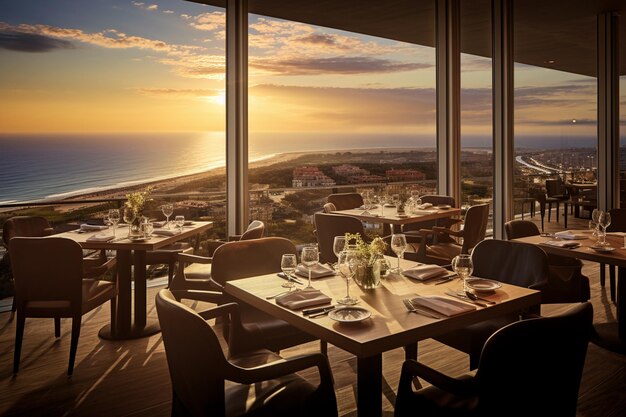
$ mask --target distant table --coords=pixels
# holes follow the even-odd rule
[[[126,238],[127,232],[127,226],[122,227],[118,226],[116,233],[117,237],[114,241],[104,242],[87,241],[88,238],[98,233],[113,233],[109,230],[80,233],[73,231],[65,232],[54,236],[72,239],[81,245],[82,249],[103,249],[116,251],[118,270],[118,289],[116,318],[117,324],[117,329],[111,329],[110,324],[104,327],[99,331],[100,338],[118,340],[139,338],[151,335],[160,331],[157,321],[147,322],[146,252],[159,249],[181,240],[187,239],[212,228],[213,222],[194,222],[191,226],[184,226],[181,233],[173,236],[159,236],[153,235],[151,239],[145,242],[132,242]],[[132,288],[131,283],[134,279],[135,284],[134,299],[134,323],[132,323],[131,300]],[[132,265],[135,265],[134,275]]]
[[[538,245],[547,252],[568,257],[581,259],[604,264],[618,266],[618,276],[616,301],[617,313],[616,322],[600,323],[595,325],[597,336],[592,342],[614,352],[626,354],[626,307],[620,305],[626,298],[626,280],[625,276],[626,270],[626,249],[622,249],[624,241],[623,234],[618,234],[609,234],[606,238],[607,242],[617,249],[611,252],[599,253],[590,248],[593,243],[592,239],[576,240],[582,244],[579,248],[573,249],[562,248],[541,244],[551,238],[536,236],[514,239],[518,241]],[[590,235],[590,231],[580,231]]]
[[[432,282],[422,283],[397,275],[391,275],[382,280],[380,288],[365,291],[352,282],[350,293],[360,299],[358,306],[368,309],[372,314],[370,318],[357,323],[339,323],[326,316],[312,319],[303,316],[300,311],[293,311],[277,305],[274,300],[266,300],[265,297],[276,293],[284,281],[274,274],[228,281],[224,284],[226,293],[271,315],[286,321],[295,327],[357,356],[357,416],[382,416],[382,353],[399,347],[414,348],[417,341],[437,336],[491,318],[532,307],[540,303],[540,291],[504,284],[490,298],[497,304],[455,316],[437,319],[407,312],[401,299],[417,295],[443,295],[446,290],[463,288],[459,279],[437,286]],[[334,302],[346,294],[345,280],[333,276],[314,280],[313,286],[332,298]],[[403,269],[415,266],[415,262],[401,260]]]

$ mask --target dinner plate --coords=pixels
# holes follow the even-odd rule
[[[397,214],[396,216],[399,218],[407,218],[410,217],[406,214]]]
[[[190,226],[196,224],[192,221],[185,221],[184,224],[184,226]]]
[[[359,322],[368,318],[371,316],[371,312],[365,308],[356,306],[347,307],[339,308],[333,310],[329,313],[329,317],[334,320],[340,322],[346,323]]]
[[[467,278],[466,285],[473,290],[479,292],[489,292],[501,287],[501,283],[493,280],[481,278]]]
[[[451,206],[450,205],[442,204],[443,205],[438,205],[437,208],[443,210],[447,210],[451,208]]]
[[[603,253],[610,252],[614,251],[616,249],[615,247],[607,246],[590,246],[590,248],[597,252]]]
[[[151,237],[128,237],[128,239],[132,242],[145,242],[151,239]]]

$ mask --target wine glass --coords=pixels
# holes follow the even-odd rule
[[[599,224],[600,218],[602,211],[597,209],[595,209],[592,211],[591,220],[594,224],[598,232],[599,232]]]
[[[128,236],[132,235],[131,234],[131,228],[132,224],[136,217],[136,215],[135,211],[131,208],[126,207],[124,210],[123,219],[126,224],[128,224]]]
[[[116,235],[116,229],[118,224],[120,220],[120,213],[118,209],[110,209],[108,212],[108,218],[109,222],[112,226],[113,233],[112,231],[113,237],[117,236]]]
[[[606,241],[606,231],[607,227],[611,224],[611,217],[610,213],[606,212],[602,212],[599,219],[599,226],[601,226],[603,230],[602,237],[602,241],[600,244],[604,246],[609,245]]]
[[[406,236],[403,234],[393,234],[391,238],[391,248],[398,258],[397,268],[395,268],[391,271],[399,274],[403,271],[400,266],[400,259],[403,255],[406,250],[407,245]]]
[[[597,243],[599,238],[598,234],[599,228],[597,223],[596,223],[592,220],[590,220],[589,223],[589,229],[591,232],[591,238]]]
[[[454,271],[463,281],[463,287],[464,291],[468,291],[467,280],[471,275],[473,271],[473,262],[471,256],[468,254],[461,254],[454,257],[451,264]]]
[[[162,213],[166,216],[166,226],[169,230],[170,227],[169,218],[173,213],[173,205],[168,203],[161,206]]]
[[[286,275],[287,279],[286,283],[282,284],[282,287],[288,288],[292,288],[296,285],[292,281],[292,275],[295,271],[297,266],[297,259],[295,254],[283,254],[281,260],[281,268],[282,272]]]
[[[350,280],[354,277],[356,270],[358,266],[358,261],[355,252],[351,250],[344,250],[339,254],[338,258],[339,272],[342,277],[346,280],[346,296],[343,298],[337,300],[337,303],[344,305],[353,305],[358,302],[357,298],[350,296],[349,291]]]
[[[312,269],[315,265],[319,263],[319,254],[317,246],[305,246],[302,250],[301,260],[303,264],[307,267],[309,275],[308,281],[308,285],[303,289],[308,290],[315,289],[311,284],[312,273]]]
[[[345,236],[336,236],[334,237],[333,246],[333,251],[337,258],[338,259],[340,254],[345,248]],[[338,268],[338,263],[336,265]]]
[[[174,221],[175,225],[178,226],[181,232],[185,222],[185,218],[184,215],[176,215]]]

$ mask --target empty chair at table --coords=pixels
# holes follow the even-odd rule
[[[337,211],[338,210],[344,210],[362,207],[364,203],[363,198],[359,193],[335,193],[331,194],[327,197],[327,203],[333,203]]]
[[[73,373],[75,359],[80,332],[82,315],[109,301],[111,306],[111,328],[116,329],[115,315],[117,290],[115,283],[102,280],[83,279],[83,252],[81,246],[71,239],[55,237],[15,237],[10,240],[11,264],[15,282],[17,317],[13,373],[18,373],[26,317],[49,317],[55,320],[55,336],[60,337],[60,318],[72,318],[72,326],[68,375]]]
[[[269,350],[247,350],[245,340],[256,335],[247,334],[238,320],[239,310],[237,304],[229,303],[198,313],[178,302],[170,292],[164,289],[156,295],[156,306],[162,333],[172,387],[172,416],[337,416],[337,405],[330,368],[326,357],[321,354],[309,354],[286,359]],[[228,356],[224,354],[217,335],[207,320],[229,316],[234,328],[230,336]],[[317,368],[320,384],[313,384],[295,373],[311,368]]]
[[[333,263],[337,262],[337,258],[333,250],[333,244],[335,236],[343,236],[348,233],[361,235],[364,241],[369,242],[370,240],[365,233],[363,223],[357,218],[345,215],[322,213],[315,213],[314,217],[315,233],[317,238],[320,261],[322,263]]]
[[[481,353],[479,365],[475,374],[466,374],[459,377],[450,377],[422,363],[410,360],[403,364],[395,405],[395,417],[430,416],[444,417],[449,416],[519,417],[536,416],[576,416],[579,389],[589,343],[592,333],[593,307],[587,302],[574,307],[562,314],[550,317],[534,318],[513,323],[501,329],[490,337]],[[422,378],[432,385],[414,392],[412,386],[415,377]]]
[[[590,299],[590,289],[589,278],[582,274],[582,262],[578,259],[547,253],[548,267],[548,279],[545,285],[539,288],[541,291],[542,303],[562,303],[583,302]],[[516,239],[531,236],[536,236],[540,234],[539,230],[536,224],[530,221],[524,220],[513,220],[505,223],[505,232],[507,239]]]
[[[402,232],[406,237],[408,243],[419,243],[421,240],[420,229],[431,229],[436,226],[450,228],[455,224],[460,222],[463,220],[456,218],[448,217],[439,219],[413,223],[409,223],[402,226]],[[456,204],[454,197],[442,195],[424,195],[420,197],[422,204],[430,203],[434,206],[447,205],[454,208]],[[450,236],[439,235],[438,239],[451,241]]]
[[[566,202],[570,197],[566,188],[563,182],[560,178],[555,179],[548,179],[545,181],[546,191],[546,202],[548,206],[548,222],[550,222],[552,204],[555,204],[556,208],[556,221],[559,222],[559,207],[560,203],[566,204]],[[567,217],[567,212],[563,214]]]

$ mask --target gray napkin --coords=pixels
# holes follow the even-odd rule
[[[331,298],[324,294],[318,290],[303,290],[297,289],[276,298],[276,304],[289,309],[295,310],[317,305],[328,304],[331,302]]]
[[[335,275],[335,271],[327,266],[319,263],[312,267],[311,275],[312,279],[320,278]],[[308,269],[304,264],[298,264],[295,274],[301,277],[308,278],[309,274]]]

